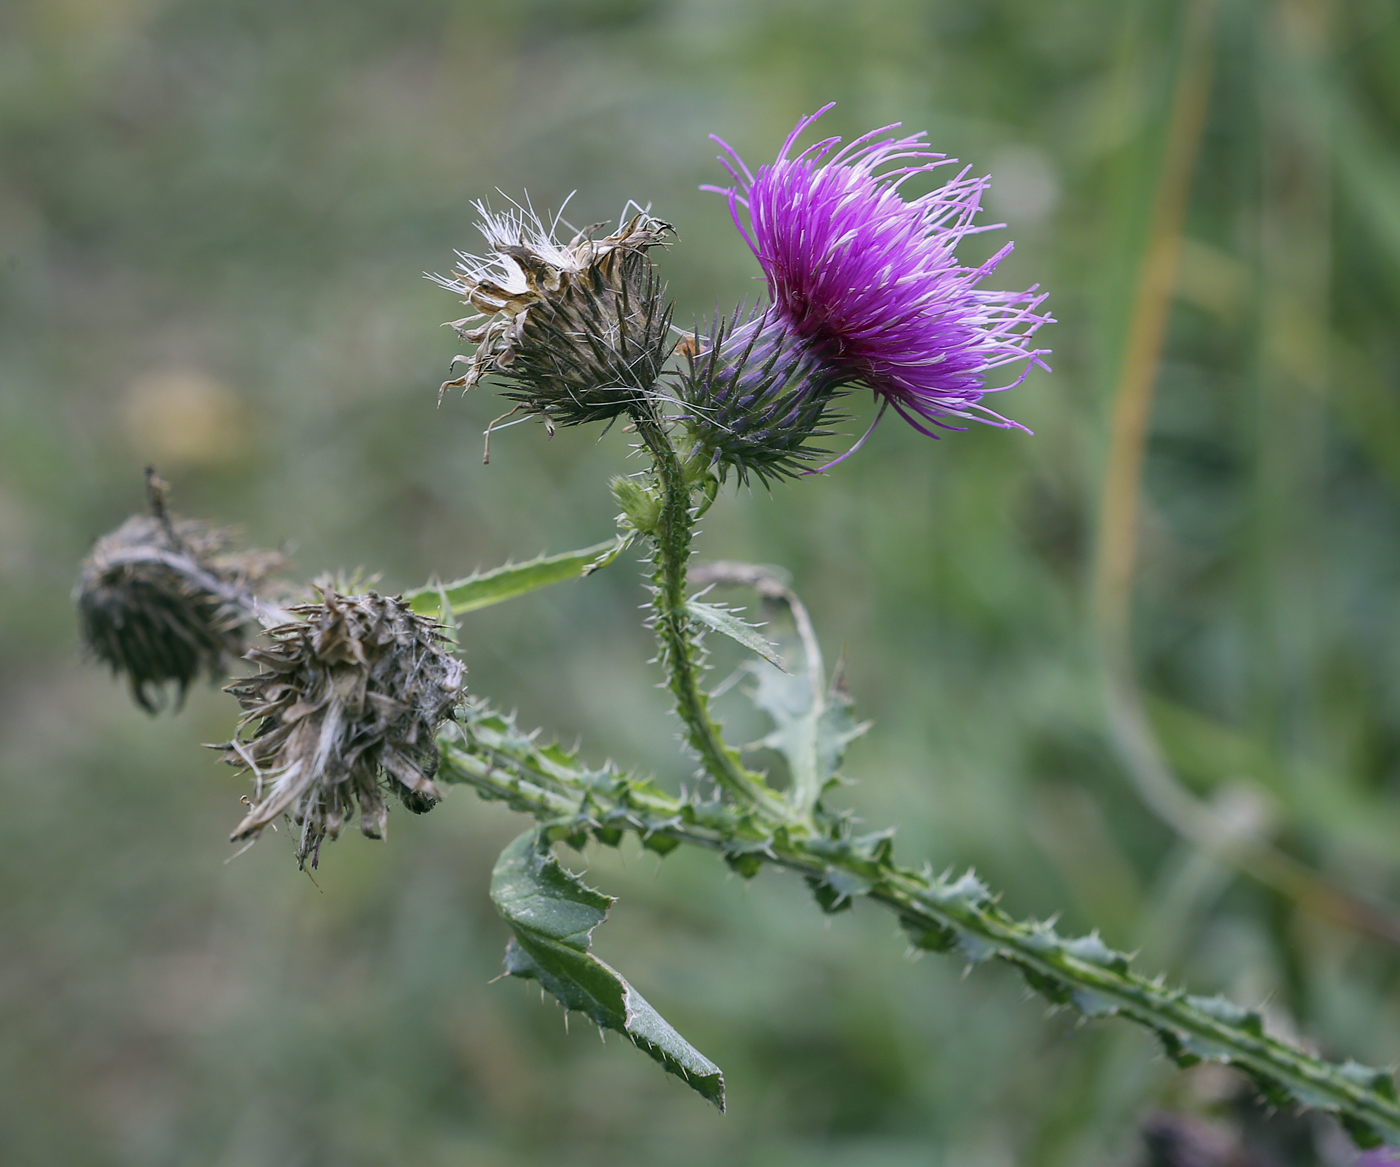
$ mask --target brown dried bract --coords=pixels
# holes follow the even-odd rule
[[[453,358],[468,365],[465,375],[442,383],[440,397],[450,388],[470,389],[488,374],[500,374],[512,384],[509,396],[550,424],[569,425],[615,417],[635,405],[651,388],[673,346],[669,333],[670,313],[662,304],[662,290],[645,253],[665,241],[671,226],[639,212],[612,234],[597,240],[584,230],[566,244],[557,243],[543,223],[526,210],[491,216],[480,207],[490,251],[486,258],[460,253],[461,262],[453,277],[432,277],[442,286],[461,295],[477,314],[448,323],[464,339],[478,346],[472,355]]]
[[[386,792],[393,791],[409,809],[422,814],[442,797],[432,780],[438,766],[437,727],[453,713],[461,695],[466,667],[446,650],[442,626],[415,613],[401,600],[372,593],[348,596],[322,588],[322,601],[292,608],[302,620],[270,630],[269,643],[246,654],[263,672],[229,686],[245,711],[238,738],[222,747],[228,762],[248,769],[255,778],[254,806],[233,833],[233,840],[252,839],[284,813],[301,828],[297,849],[298,862],[316,865],[322,840],[337,837],[348,820],[357,813],[363,835],[382,838],[387,818]]]

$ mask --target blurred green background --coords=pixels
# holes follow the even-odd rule
[[[902,859],[978,868],[1017,915],[1059,912],[1201,991],[1225,990],[1331,1054],[1388,1064],[1400,1057],[1396,946],[1354,934],[1204,857],[1144,809],[1108,730],[1092,638],[1091,570],[1111,411],[1162,161],[1174,79],[1202,53],[1215,65],[1146,453],[1133,646],[1153,722],[1175,771],[1200,797],[1247,809],[1284,850],[1362,898],[1394,903],[1400,891],[1400,21],[1394,0],[862,0],[418,0],[10,0],[0,8],[0,1159],[7,1164],[380,1164],[1086,1165],[1138,1162],[1141,1124],[1157,1107],[1222,1119],[1230,1076],[1176,1072],[1138,1032],[1047,1015],[1009,970],[908,957],[890,918],[867,908],[824,920],[797,881],[766,872],[746,887],[707,855],[589,852],[589,881],[622,898],[597,949],[727,1073],[731,1111],[722,1117],[616,1037],[604,1044],[525,984],[494,982],[506,933],[485,897],[493,856],[525,824],[461,789],[425,820],[396,815],[385,843],[347,837],[327,850],[314,880],[297,872],[283,834],[227,863],[245,783],[200,744],[228,739],[234,700],[201,686],[180,717],[147,718],[77,648],[68,590],[91,541],[141,506],[141,467],[157,464],[183,513],[243,524],[251,543],[290,547],[300,576],[363,565],[392,589],[608,537],[614,512],[605,477],[637,468],[625,434],[509,429],[481,466],[481,429],[502,409],[488,391],[434,403],[452,354],[455,301],[420,277],[478,245],[471,201],[521,194],[584,225],[646,202],[680,231],[661,263],[683,321],[757,294],[756,266],[705,183],[719,180],[712,131],[754,162],[770,157],[798,117],[834,99],[824,129],[850,136],[895,120],[994,177],[988,213],[1010,230],[970,240],[965,259],[1015,238],[995,286],[1049,288],[1055,368],[995,402],[1036,436],[981,428],[935,443],[888,419],[863,452],[826,477],[724,497],[704,519],[700,554],[786,565],[875,730],[852,751],[850,801],[872,827],[898,823]],[[469,686],[531,723],[677,785],[688,776],[640,622],[641,576],[629,558],[596,576],[465,618]],[[1350,1162],[1325,1123],[1293,1161]]]

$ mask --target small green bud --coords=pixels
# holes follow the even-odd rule
[[[610,484],[614,497],[622,508],[625,523],[642,534],[653,534],[659,527],[662,501],[660,495],[652,488],[634,478],[619,476],[612,479]]]

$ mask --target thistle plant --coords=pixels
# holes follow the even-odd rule
[[[1117,1016],[1149,1028],[1180,1066],[1208,1059],[1238,1065],[1273,1103],[1333,1111],[1361,1144],[1400,1143],[1400,1106],[1389,1074],[1351,1062],[1333,1065],[1267,1031],[1261,1014],[1221,999],[1196,997],[1143,974],[1097,936],[1062,936],[1052,921],[1017,920],[974,873],[934,875],[935,865],[896,861],[893,830],[862,831],[836,801],[846,747],[864,732],[839,669],[828,673],[808,610],[775,571],[743,564],[692,564],[694,525],[729,477],[763,482],[810,473],[841,414],[859,389],[930,437],[970,420],[1019,429],[982,399],[1019,383],[1046,355],[1031,339],[1048,322],[1041,292],[983,289],[1010,245],[974,268],[959,264],[955,246],[974,231],[985,180],[958,169],[942,186],[908,199],[905,188],[956,164],[888,126],[843,147],[835,137],[793,153],[818,114],[799,123],[773,162],[752,171],[726,146],[729,209],[768,281],[767,303],[716,309],[710,325],[679,338],[649,251],[668,240],[669,225],[635,209],[613,233],[573,232],[566,243],[527,207],[483,218],[490,256],[462,255],[457,275],[433,277],[475,311],[451,325],[474,346],[465,375],[442,386],[470,390],[487,380],[548,427],[621,422],[647,462],[644,471],[612,482],[620,530],[610,542],[388,597],[331,590],[261,621],[267,630],[246,656],[259,671],[229,686],[244,710],[243,731],[222,749],[253,777],[254,803],[232,835],[249,840],[284,815],[295,825],[297,861],[312,862],[356,812],[365,835],[383,837],[392,793],[412,811],[426,810],[457,784],[535,820],[499,857],[490,894],[514,934],[504,957],[508,975],[535,980],[567,1008],[616,1031],[722,1109],[722,1071],[674,1030],[620,974],[590,953],[592,935],[613,901],[568,870],[556,847],[617,846],[629,834],[661,856],[683,845],[711,850],[744,879],[770,866],[799,875],[828,914],[864,901],[894,914],[913,949],[1011,963],[1050,1004],[1091,1017]],[[605,568],[633,544],[646,551],[649,622],[695,776],[676,793],[613,764],[595,767],[463,689],[464,670],[451,651],[455,616]],[[759,745],[782,757],[786,781],[757,769],[712,716],[705,639],[726,636],[752,654],[750,698],[773,726]],[[200,665],[231,653],[230,615],[193,587],[167,589],[162,603],[183,606],[181,619],[152,622],[147,636],[170,646],[209,642]],[[718,585],[750,589],[795,632],[787,646],[702,595]],[[84,615],[105,611],[110,553],[100,546],[79,593]],[[164,678],[147,654],[108,652],[90,630],[96,651],[140,685]],[[849,450],[816,469],[829,470],[868,441],[875,422]],[[988,383],[1004,367],[1014,374],[1007,384]]]

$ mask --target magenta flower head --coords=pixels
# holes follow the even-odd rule
[[[734,221],[764,270],[772,305],[766,319],[806,344],[845,385],[866,385],[881,401],[876,423],[889,406],[928,437],[967,420],[1025,429],[983,404],[985,395],[1018,385],[1049,350],[1031,348],[1031,336],[1052,318],[1037,311],[1045,297],[1034,287],[1024,291],[994,291],[979,287],[1012,249],[1010,242],[977,267],[961,266],[953,252],[964,236],[994,228],[973,225],[988,178],[970,178],[966,167],[937,189],[907,200],[902,189],[908,181],[956,162],[926,149],[923,135],[891,136],[898,123],[862,136],[844,147],[834,136],[794,154],[798,137],[830,108],[830,104],[797,124],[774,161],[753,173],[733,149],[719,139],[734,186],[706,188],[727,195]],[[988,386],[991,371],[1020,364],[1023,368],[1009,384]],[[860,447],[875,427],[871,428],[837,463]]]

